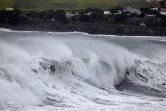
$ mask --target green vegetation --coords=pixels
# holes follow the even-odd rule
[[[147,26],[165,26],[165,17],[164,17],[157,11],[150,10],[149,8],[145,8],[143,7],[139,10],[141,10],[141,16],[140,14],[132,13],[127,13],[122,11],[124,8],[120,6],[115,7],[111,8],[108,10],[112,13],[107,15],[104,14],[104,10],[97,8],[87,8],[83,10],[80,10],[78,14],[75,14],[75,11],[72,11],[73,15],[69,17],[66,16],[66,12],[65,11],[60,9],[58,10],[48,9],[50,10],[36,11],[32,11],[24,12],[17,9],[16,9],[13,11],[8,11],[4,10],[0,11],[0,23],[9,23],[15,25],[21,24],[28,23],[29,20],[35,19],[39,20],[43,20],[43,22],[49,21],[53,21],[58,22],[63,24],[67,24],[73,22],[95,23],[117,24],[122,25],[135,25],[139,26],[141,22],[140,18],[142,18]],[[157,16],[148,18],[146,15],[150,15],[153,14]],[[157,21],[157,18],[159,18],[162,20]],[[116,14],[119,10],[121,13]]]
[[[24,11],[26,11],[35,10],[40,11],[48,9],[55,9],[69,10],[69,11],[73,10],[77,10],[84,9],[89,7],[94,8],[98,8],[106,10],[112,7],[119,6],[117,5],[125,7],[129,6],[137,8],[146,7],[150,6],[146,2],[146,0],[0,0],[0,10],[2,10],[8,8],[13,8],[20,9]]]
[[[59,22],[66,23],[67,23],[67,21],[66,12],[63,10],[57,10],[55,11],[52,9],[48,10],[45,10],[40,12],[34,11],[30,11],[26,13],[26,16],[30,18],[36,19],[40,19],[45,21],[50,20],[55,20]]]
[[[116,0],[118,1],[118,5],[124,7],[133,7],[139,9],[142,7],[149,7],[149,4],[145,1],[147,0]]]
[[[16,9],[12,10],[14,11],[8,11],[4,10],[0,11],[0,23],[6,23],[14,25],[22,24],[26,24],[30,21],[29,20],[27,17],[23,16],[22,12],[20,10]]]
[[[0,0],[0,10],[2,10],[8,8],[12,8],[14,3],[16,2],[12,1],[6,1]]]
[[[27,11],[31,10],[35,10],[40,11],[47,9],[57,9],[70,10],[74,10],[72,9],[77,10],[84,9],[88,7],[94,8],[109,9],[111,7],[117,6],[117,0],[0,0],[0,10],[7,8],[15,8]]]
[[[134,13],[126,14],[125,12],[121,12],[124,8],[119,6],[111,8],[108,10],[112,13],[108,15],[104,14],[104,10],[97,8],[87,8],[83,10],[81,10],[76,14],[74,10],[71,13],[74,15],[66,17],[66,11],[59,9],[60,10],[49,9],[41,11],[32,10],[32,11],[25,12],[17,9],[11,10],[1,10],[0,13],[0,25],[1,27],[13,29],[18,30],[40,30],[45,31],[43,30],[50,31],[81,31],[91,33],[113,34],[132,35],[141,35],[139,34],[148,35],[165,35],[164,31],[162,31],[166,29],[160,28],[153,28],[156,27],[166,27],[166,17],[165,17],[161,15],[156,11],[152,11],[147,8],[142,7],[140,10],[141,10],[141,15],[136,13]],[[143,20],[147,27],[140,27],[140,22],[141,24]],[[156,15],[156,17],[146,16],[148,14],[152,14]],[[147,28],[148,30],[146,31],[142,28]],[[121,13],[117,14],[118,10]]]
[[[55,10],[51,9],[38,12],[39,11],[30,11],[26,13],[23,14],[27,16],[26,17],[37,19],[41,19],[45,21],[53,20],[64,23],[74,22],[78,22],[95,23],[104,23],[115,24],[119,24],[123,23],[124,20],[126,20],[127,16],[125,13],[114,15],[114,14],[109,15],[105,15],[103,10],[102,9],[94,8],[87,8],[83,10],[81,10],[80,9],[79,14],[74,15],[71,17],[67,18],[66,16],[66,12],[62,10]],[[112,11],[112,10],[116,12],[118,11],[116,10],[123,10],[123,7],[113,7],[115,8],[111,8],[108,10]],[[74,11],[71,13],[75,13]]]

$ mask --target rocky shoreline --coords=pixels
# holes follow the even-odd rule
[[[15,25],[15,26],[8,24],[0,24],[1,29],[2,28],[6,28],[14,30],[27,31],[45,31],[62,32],[71,32],[75,31],[88,33],[91,34],[99,34],[114,35],[118,35],[135,36],[166,36],[166,28],[164,27],[145,27],[139,26],[121,25],[109,24],[91,23],[73,22],[72,23],[64,24],[58,22],[52,21],[45,21],[47,22],[41,21],[32,21],[27,24],[23,25]]]

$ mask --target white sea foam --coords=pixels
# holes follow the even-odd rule
[[[114,86],[122,82],[125,78],[126,71],[128,72],[132,72],[136,69],[142,71],[145,64],[137,66],[138,60],[147,61],[150,59],[137,55],[120,46],[104,41],[100,41],[95,39],[69,38],[63,38],[59,39],[52,36],[42,37],[34,34],[33,37],[18,37],[12,40],[12,42],[6,38],[1,40],[0,45],[0,99],[0,104],[15,105],[15,104],[32,105],[50,104],[59,107],[80,107],[78,106],[86,107],[90,106],[95,107],[102,107],[105,105],[112,105],[114,106],[125,105],[129,106],[131,104],[146,104],[150,107],[154,105],[161,106],[160,102],[154,102],[152,101],[157,98],[154,97],[149,100],[143,99],[138,96],[130,96],[122,95],[119,91],[115,90]],[[152,80],[149,84],[145,84],[138,82],[141,85],[145,85],[149,86],[154,85]],[[150,64],[149,68],[153,71],[152,63],[148,63]],[[157,82],[156,78],[163,77],[158,74],[154,81]],[[165,56],[158,56],[159,60]],[[155,68],[156,73],[158,66],[154,66]],[[161,79],[161,85],[164,80],[165,79]],[[131,76],[131,80],[135,77]],[[65,36],[69,35],[66,32]],[[148,67],[144,68],[148,70]],[[149,79],[151,77],[148,75]],[[126,97],[131,99],[126,99]]]

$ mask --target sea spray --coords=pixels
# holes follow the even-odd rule
[[[122,47],[106,41],[98,40],[94,38],[86,38],[90,36],[88,34],[84,39],[82,36],[86,35],[76,34],[76,36],[81,36],[83,38],[77,37],[68,37],[68,33],[65,33],[65,38],[62,33],[50,35],[46,33],[40,32],[17,32],[11,31],[13,34],[13,36],[1,38],[0,47],[0,91],[0,104],[12,103],[16,104],[35,105],[40,105],[45,104],[58,106],[62,106],[64,107],[68,105],[79,106],[79,104],[85,104],[86,101],[90,105],[98,103],[107,104],[113,100],[116,101],[125,102],[126,100],[118,92],[114,87],[122,82],[125,78],[127,74],[132,74],[137,69],[144,70],[144,68],[139,66],[145,66],[141,64],[147,65],[146,62],[148,59],[143,56],[138,55],[133,53]],[[118,96],[110,95],[104,90],[108,90],[112,93],[118,94]],[[137,102],[146,103],[147,102],[136,98]],[[108,103],[104,102],[109,99]],[[148,63],[151,65],[152,63]]]

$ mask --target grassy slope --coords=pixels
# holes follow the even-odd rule
[[[38,10],[51,9],[64,9],[66,10],[77,9],[75,10],[80,9],[85,9],[87,7],[91,7],[98,8],[107,9],[114,6],[117,6],[117,1],[115,0],[10,0],[4,1],[0,0],[0,9],[5,9],[7,7],[11,7],[18,8],[24,10],[29,10],[34,9]]]
[[[52,9],[59,9],[70,10],[75,9],[73,10],[85,9],[87,7],[99,8],[104,9],[109,9],[111,7],[118,6],[116,5],[127,6],[132,6],[138,8],[142,7],[143,6],[147,6],[145,0],[0,0],[0,10],[5,8],[10,7],[18,8],[24,10],[37,10]]]
[[[145,7],[149,7],[149,4],[145,1],[147,0],[116,0],[118,1],[118,5],[125,7],[134,7],[140,9],[138,8]]]

